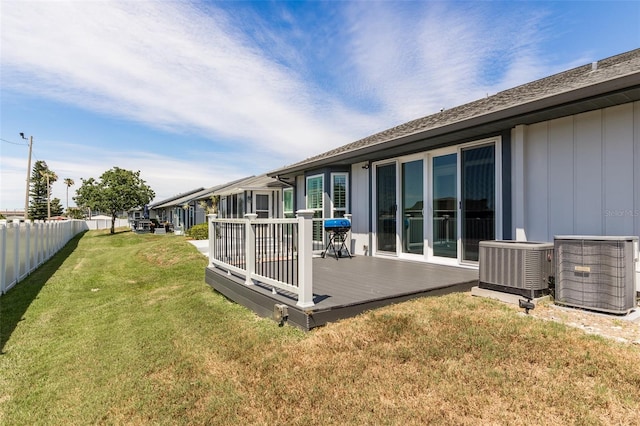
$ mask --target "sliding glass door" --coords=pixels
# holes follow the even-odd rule
[[[496,152],[495,143],[489,144],[441,151],[431,157],[432,231],[432,253],[434,258],[443,258],[456,259],[460,262],[478,262],[479,242],[483,240],[492,240],[496,238]]]
[[[422,255],[424,252],[424,220],[423,215],[424,193],[423,160],[416,160],[401,163],[402,179],[401,178],[402,231],[402,252]]]
[[[492,240],[496,239],[495,226],[496,210],[495,145],[491,144],[462,150],[461,167],[461,193],[462,207],[461,211],[462,221],[462,261],[478,261],[479,245],[480,240]]]
[[[374,188],[375,201],[373,218],[375,229],[376,252],[453,264],[478,262],[479,241],[497,239],[496,213],[498,208],[499,145],[495,140],[487,140],[482,142],[436,150],[422,156],[403,157],[391,162],[375,165]],[[428,207],[425,218],[425,198]],[[429,249],[425,253],[425,243]]]
[[[458,188],[457,182],[458,168],[457,164],[458,158],[457,152],[444,155],[432,157],[432,184],[433,204],[432,237],[433,256],[458,259],[458,235],[457,231],[458,227],[458,198],[457,194]]]

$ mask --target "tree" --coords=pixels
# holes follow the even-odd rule
[[[69,187],[74,185],[75,183],[73,179],[69,178],[65,178],[63,181],[67,188],[66,191],[66,206],[67,212],[69,209],[69,201],[68,203],[69,195]]]
[[[50,217],[61,216],[64,214],[64,209],[59,198],[52,198],[49,204]]]
[[[57,180],[57,175],[49,169],[45,161],[39,160],[34,165],[31,178],[30,191],[31,202],[29,206],[29,218],[36,220],[40,220],[45,219],[51,216],[50,198],[51,188],[52,184]],[[54,204],[54,213],[57,208]]]
[[[220,197],[219,195],[211,195],[209,199],[207,200],[203,200],[199,201],[199,206],[204,210],[207,215],[210,214],[217,214],[218,212],[219,203]]]
[[[66,212],[66,216],[72,219],[84,219],[85,215],[84,211],[80,208],[76,207],[69,207]]]
[[[115,234],[115,222],[118,212],[126,211],[133,208],[141,207],[149,203],[155,196],[154,191],[140,177],[140,173],[115,167],[103,173],[98,181],[93,178],[81,179],[82,183],[80,188],[76,192],[74,199],[79,207],[85,207],[110,213],[112,219],[111,234]]]
[[[53,171],[48,169],[41,172],[41,179],[46,180],[47,196],[47,218],[51,218],[51,186],[53,182],[57,181],[58,177]],[[59,199],[58,202],[59,204]]]

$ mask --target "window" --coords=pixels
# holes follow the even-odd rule
[[[343,217],[348,211],[348,173],[332,173],[331,176],[332,184],[331,188],[332,212],[332,216],[335,218]]]
[[[257,218],[262,219],[269,218],[270,214],[269,204],[270,204],[269,195],[265,194],[255,194],[255,213],[257,214]]]
[[[219,217],[222,218],[227,218],[227,210],[228,212],[227,205],[227,198],[226,196],[220,198],[219,207]]]
[[[319,210],[322,214],[323,202],[323,194],[324,190],[323,186],[323,177],[322,175],[307,177],[307,209]]]
[[[291,218],[295,217],[294,213],[293,196],[293,188],[285,188],[283,191],[283,212],[285,218]]]
[[[314,210],[314,218],[318,219],[323,219],[323,206],[324,184],[323,174],[314,176],[307,177],[306,184],[306,205],[307,209]],[[313,241],[323,241],[323,225],[322,221],[314,221],[313,228]]]
[[[243,218],[245,214],[244,201],[244,200],[243,196],[236,196],[237,200],[237,216],[235,217],[242,218]]]

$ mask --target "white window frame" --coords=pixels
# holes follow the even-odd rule
[[[349,172],[337,172],[335,173],[331,173],[331,218],[340,217],[344,217],[344,215],[350,212],[349,199]],[[335,205],[335,195],[334,191],[335,187],[335,177],[344,177],[345,185],[345,206],[338,208]],[[336,216],[336,211],[343,211],[343,216]]]
[[[321,212],[321,218],[324,217],[324,192],[325,194],[324,185],[324,174],[316,174],[318,175],[306,176],[305,195],[305,202],[306,208],[312,210]],[[314,179],[318,179],[318,177],[321,181],[320,192],[320,207],[310,207],[309,190],[309,182]]]
[[[295,217],[294,193],[293,188],[289,187],[290,188],[283,188],[282,192],[283,196],[282,201],[283,208],[282,206],[283,217],[285,217],[286,218],[289,213],[290,217]],[[287,197],[285,196],[290,193],[291,201],[291,209],[287,211],[285,200]]]
[[[315,175],[307,176],[305,180],[305,205],[307,209],[314,211],[314,222],[313,235],[314,241],[321,241],[324,245],[324,234],[322,222],[323,222],[325,216],[324,212],[325,202],[325,183],[324,174],[317,174]],[[309,190],[309,182],[314,179],[319,179],[321,180],[320,191],[320,207],[310,207]],[[317,224],[319,220],[321,224]]]

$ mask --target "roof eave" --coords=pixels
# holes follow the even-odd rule
[[[375,152],[420,140],[424,140],[481,126],[502,121],[512,120],[546,110],[586,100],[590,98],[602,97],[625,89],[631,90],[639,86],[639,79],[640,73],[635,72],[612,79],[567,91],[521,104],[475,116],[453,123],[409,134],[396,138],[349,150],[345,152],[292,166],[279,169],[266,173],[270,177],[283,176],[290,176],[306,170],[313,169],[366,156]],[[557,117],[546,118],[559,118],[567,115],[558,112]],[[521,124],[532,124],[523,120]],[[515,126],[511,122],[509,126]],[[590,110],[586,108],[583,112]]]

